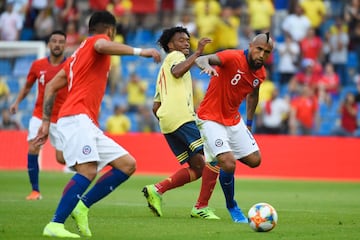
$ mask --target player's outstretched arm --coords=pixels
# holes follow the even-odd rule
[[[135,48],[125,44],[118,43],[104,39],[98,39],[94,45],[95,50],[99,53],[101,54],[116,55],[136,55],[144,57],[152,57],[157,63],[161,61],[161,55],[159,51],[153,48],[147,48],[143,49],[139,48]]]
[[[221,65],[221,61],[217,55],[215,54],[211,54],[209,55],[201,56],[196,59],[195,62],[198,67],[202,70],[201,73],[204,73],[210,76],[218,76],[218,74],[216,70],[211,66],[213,65],[217,65],[217,66]]]

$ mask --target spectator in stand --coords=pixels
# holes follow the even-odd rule
[[[234,10],[230,7],[224,7],[222,10],[216,30],[216,37],[218,46],[218,50],[230,49],[234,49],[238,47],[239,43],[238,38],[238,29],[240,25],[240,19],[236,16],[234,14]]]
[[[306,85],[315,90],[317,87],[321,74],[321,68],[322,68],[320,64],[315,62],[311,59],[303,59],[301,65],[302,67],[300,71],[293,76],[290,80],[288,85],[289,93],[291,98],[298,95],[302,92],[302,87]]]
[[[299,1],[304,11],[304,14],[307,16],[311,23],[311,27],[314,29],[317,36],[321,36],[321,27],[324,22],[327,13],[326,11],[326,7],[324,1],[325,0],[302,0],[300,1]]]
[[[4,78],[5,77],[0,77],[0,109],[9,107],[8,106],[8,103],[10,95],[10,91],[9,87]]]
[[[198,34],[197,35],[198,39],[193,39],[193,41],[198,41],[199,38],[206,37],[212,39],[211,44],[207,44],[204,50],[204,54],[212,53],[218,50],[218,45],[216,37],[216,31],[220,20],[220,16],[221,10],[219,2],[212,0],[207,1],[205,0],[198,0],[194,5],[194,9]]]
[[[7,130],[18,130],[22,129],[22,128],[21,124],[12,118],[9,109],[5,108],[3,110],[2,108],[1,114],[0,131]]]
[[[350,39],[349,38],[347,26],[343,22],[342,18],[338,17],[334,25],[330,28],[329,45],[330,49],[329,56],[329,60],[333,65],[337,74],[340,78],[341,83],[343,86],[348,84],[347,66],[348,56],[348,51]]]
[[[328,105],[332,105],[330,104],[335,101],[339,97],[340,85],[340,80],[338,74],[335,72],[333,64],[329,62],[324,66],[324,72],[322,76],[320,78],[318,82],[317,91],[318,89],[319,102],[324,102]]]
[[[114,108],[114,113],[108,119],[107,118],[105,131],[110,134],[118,135],[122,135],[130,131],[131,126],[131,122],[129,118],[125,113],[127,109],[126,108],[125,106],[116,105]]]
[[[20,14],[13,9],[14,3],[13,1],[7,0],[6,5],[6,9],[0,16],[0,41],[16,41],[20,39],[20,33],[23,27],[23,20]]]
[[[312,135],[314,131],[317,127],[318,121],[318,107],[319,109],[318,101],[313,88],[309,87],[308,85],[304,85],[300,96],[296,96],[296,97],[290,101],[291,107],[289,119],[289,133],[292,135]]]
[[[305,37],[300,41],[301,59],[310,59],[314,61],[315,62],[320,62],[320,61],[322,54],[322,50],[323,42],[321,38],[315,34],[315,29],[313,28],[309,28],[307,32]]]
[[[49,37],[51,33],[55,30],[55,22],[52,14],[52,10],[51,7],[47,6],[47,7],[41,10],[35,20],[34,26],[35,32],[35,39],[37,40],[46,41]]]
[[[332,132],[333,135],[340,136],[356,136],[358,127],[357,121],[357,117],[359,109],[358,110],[358,105],[355,100],[355,96],[354,93],[350,92],[346,94],[345,98],[341,104],[339,108],[340,120],[340,125],[335,128]]]
[[[138,117],[137,122],[138,120],[138,128],[139,132],[145,133],[158,132],[158,122],[156,118],[148,106],[144,105],[143,105],[139,107]]]
[[[65,7],[60,11],[59,15],[63,30],[64,29],[66,29],[67,24],[72,21],[73,22],[75,22],[77,26],[79,25],[79,21],[81,16],[81,13],[78,7],[78,0],[66,0]]]
[[[181,26],[187,29],[191,37],[195,36],[197,33],[197,29],[195,21],[194,22],[194,17],[191,11],[189,10],[183,10],[185,11],[181,12],[179,21],[176,24],[176,26]]]
[[[76,21],[69,21],[66,26],[66,32],[67,36],[66,43],[66,52],[72,54],[79,46],[82,40],[82,37],[79,32],[78,29]]]
[[[271,29],[272,23],[272,18],[275,13],[275,9],[272,1],[270,0],[249,0],[248,2],[247,0],[248,7],[248,11],[249,21],[250,27],[254,30],[256,35],[257,34],[262,33],[268,31],[268,33]]]
[[[299,42],[305,37],[307,32],[311,26],[311,23],[307,16],[304,13],[303,9],[300,4],[296,4],[294,12],[291,13],[287,16],[285,18],[282,24],[282,29],[285,33],[290,34],[290,35],[294,41]]]
[[[344,18],[349,27],[349,29],[355,29],[355,25],[360,21],[360,0],[349,0],[345,6],[344,11]]]
[[[351,29],[350,34],[350,42],[349,47],[350,51],[352,51],[356,53],[357,59],[357,66],[356,73],[359,74],[360,74],[360,20],[355,24],[355,28]]]
[[[45,0],[33,0],[29,1],[29,7],[26,16],[25,23],[25,27],[28,28],[32,29],[34,28],[35,20],[40,12],[44,9],[48,7],[49,3],[49,1]]]
[[[279,55],[279,59],[278,70],[280,74],[280,85],[284,85],[288,84],[290,80],[296,73],[300,64],[300,48],[298,43],[292,39],[292,38],[289,34],[285,34],[285,40],[283,43],[281,42],[277,44],[277,48]]]
[[[260,104],[260,108],[261,108],[259,121],[261,122],[261,128],[257,130],[257,133],[264,134],[285,134],[288,132],[288,128],[287,123],[289,115],[290,110],[290,106],[289,102],[285,99],[279,96],[278,88],[275,88],[272,93],[272,95],[270,99]]]
[[[139,111],[139,107],[146,104],[146,100],[147,98],[146,93],[148,86],[148,82],[145,80],[140,79],[140,77],[135,73],[130,74],[130,79],[125,89],[124,90],[126,94],[127,92],[128,107],[128,111],[137,113]]]

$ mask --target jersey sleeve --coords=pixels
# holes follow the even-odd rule
[[[27,83],[29,83],[34,84],[37,79],[37,73],[36,75],[37,69],[36,61],[34,62],[33,62],[28,73],[27,78]]]

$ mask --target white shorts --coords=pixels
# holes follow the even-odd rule
[[[225,126],[214,121],[204,120],[197,118],[197,124],[204,142],[204,151],[205,157],[207,162],[217,162],[216,156],[222,153],[227,152],[233,152],[235,158],[240,159],[251,154],[252,153],[259,150],[258,146],[255,139],[244,123],[242,118],[237,125],[231,126]]]
[[[50,142],[55,149],[61,151],[62,151],[62,142],[61,142],[57,128],[57,124],[51,122],[49,132],[49,136]],[[28,141],[32,140],[37,136],[38,132],[39,129],[42,123],[42,120],[36,117],[32,116],[29,123],[28,133],[27,140]]]
[[[82,114],[59,118],[57,126],[61,140],[63,144],[63,152],[66,164],[71,169],[75,164],[79,164],[96,161],[98,165],[98,171],[99,171],[111,162],[116,159],[129,153],[116,142],[104,134],[102,130],[100,130],[86,114]]]

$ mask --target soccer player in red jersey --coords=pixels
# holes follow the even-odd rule
[[[37,144],[43,144],[48,136],[50,115],[53,105],[53,100],[58,90],[66,86],[68,90],[68,95],[59,113],[58,127],[63,145],[64,158],[67,166],[76,171],[74,175],[65,187],[63,194],[51,222],[46,225],[43,231],[43,236],[79,238],[80,236],[65,229],[64,223],[70,214],[75,220],[81,235],[88,237],[92,236],[88,223],[88,211],[91,206],[108,195],[124,182],[136,171],[136,160],[125,149],[103,133],[98,126],[98,118],[101,102],[105,93],[110,65],[110,55],[138,55],[144,57],[152,57],[156,62],[160,62],[161,58],[160,54],[156,49],[150,48],[144,49],[136,48],[123,44],[113,42],[116,32],[116,21],[113,15],[106,11],[99,11],[92,14],[89,21],[89,32],[91,36],[83,41],[64,67],[46,87],[44,100],[42,124],[37,137]],[[103,174],[89,191],[85,192],[97,175],[98,171],[106,166],[111,166],[110,170]]]
[[[42,198],[39,186],[39,166],[38,159],[40,148],[34,144],[34,140],[41,124],[43,99],[46,85],[64,65],[66,59],[64,53],[66,42],[66,34],[61,31],[54,31],[49,35],[48,47],[50,51],[50,56],[41,59],[35,60],[32,64],[27,77],[26,83],[20,91],[14,103],[10,106],[10,110],[14,115],[18,110],[18,106],[22,100],[26,97],[35,83],[37,81],[38,88],[38,92],[34,110],[29,123],[27,140],[28,142],[28,174],[32,188],[32,192],[25,198],[28,200],[38,200]],[[63,157],[61,144],[58,133],[56,129],[57,116],[60,108],[64,101],[67,95],[67,90],[65,88],[60,90],[56,97],[53,110],[50,121],[50,140],[56,151],[56,158],[59,163],[64,164],[65,162]]]
[[[205,96],[198,109],[197,116],[198,126],[204,140],[204,144],[205,160],[214,166],[217,165],[221,168],[219,177],[220,183],[226,199],[226,206],[234,222],[243,223],[248,223],[247,217],[242,212],[234,198],[234,174],[237,160],[252,168],[259,167],[261,160],[260,151],[255,139],[251,133],[252,121],[258,101],[259,87],[265,78],[266,72],[264,67],[264,63],[272,51],[273,47],[273,42],[268,33],[264,33],[256,35],[249,45],[249,49],[245,50],[226,50],[213,54],[202,56],[196,59],[196,63],[202,72],[211,76],[210,82]],[[202,189],[210,189],[215,186],[217,174],[212,173],[211,168],[204,168],[202,179]],[[204,194],[200,195],[196,204],[199,206],[207,206],[211,191],[208,195]],[[247,119],[245,123],[239,112],[240,104],[246,99],[247,110],[246,114]],[[210,184],[214,186],[203,187]]]

